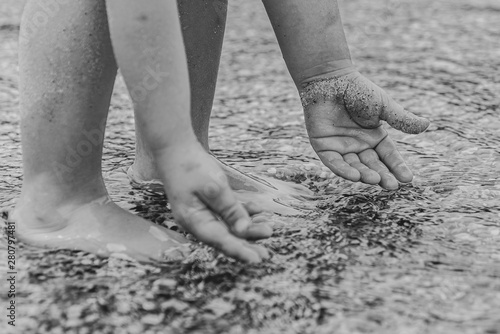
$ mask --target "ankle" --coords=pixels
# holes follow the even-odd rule
[[[80,184],[55,180],[46,174],[35,177],[25,178],[20,197],[13,212],[13,217],[17,220],[40,221],[53,220],[57,225],[57,213],[64,207],[71,207],[91,202],[96,199],[108,196],[101,178],[87,181],[85,184],[81,183]]]

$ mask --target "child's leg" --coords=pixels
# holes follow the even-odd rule
[[[208,137],[208,130],[220,60],[226,20],[227,1],[216,0],[202,1],[192,1],[178,0],[178,5],[189,69],[191,93],[191,114],[192,124],[198,139],[205,149],[209,150]],[[132,168],[137,179],[146,180],[159,179],[152,157],[151,148],[145,143],[143,129],[136,121],[136,159]]]
[[[66,2],[42,31],[26,31],[24,24],[21,29],[20,56],[21,128],[22,136],[24,177],[21,197],[13,213],[19,237],[27,242],[41,246],[80,249],[106,255],[116,252],[127,254],[139,260],[160,259],[165,251],[175,250],[184,240],[180,235],[152,224],[120,208],[109,200],[101,175],[101,158],[105,124],[116,71],[116,66],[111,45],[104,0]],[[23,22],[29,21],[37,12],[37,6],[34,1],[28,1],[23,17]]]
[[[209,122],[212,109],[226,21],[227,5],[227,0],[192,1],[179,0],[178,3],[183,34],[188,61],[191,90],[191,117],[194,130],[198,139],[205,149],[209,151],[208,134]],[[286,202],[291,194],[297,197],[311,194],[307,189],[276,180],[258,181],[228,166],[221,164],[229,180],[231,187],[236,191],[240,201],[247,202],[252,201],[258,204],[262,209],[283,214],[297,214],[296,210],[274,202],[274,198],[282,198]],[[159,179],[153,160],[151,150],[145,142],[142,126],[136,122],[136,159],[129,173],[136,182]]]

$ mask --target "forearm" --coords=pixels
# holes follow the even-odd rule
[[[159,150],[176,143],[188,140],[196,140],[191,126],[189,81],[187,64],[178,16],[176,0],[150,0],[146,1],[126,0],[107,0],[107,6],[110,30],[115,57],[133,101],[136,112],[136,122],[140,122],[145,134],[145,139],[153,150]]]
[[[304,83],[333,71],[342,69],[352,65],[350,54],[342,24],[337,0],[316,0],[312,1],[296,0],[262,0],[272,24],[288,69],[296,85],[300,89]]]

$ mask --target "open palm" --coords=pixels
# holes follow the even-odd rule
[[[427,120],[406,111],[380,88],[357,72],[353,72],[338,80],[332,84],[333,93],[326,98],[309,95],[313,99],[307,102],[304,109],[306,125],[311,144],[321,160],[332,172],[339,176],[352,181],[359,181],[369,184],[379,184],[383,189],[393,190],[398,188],[400,182],[406,183],[412,181],[413,175],[385,129],[381,125],[381,120],[386,121],[395,128],[407,133],[419,133],[425,131],[429,124]]]

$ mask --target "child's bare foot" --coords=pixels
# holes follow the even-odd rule
[[[16,232],[19,239],[32,245],[51,248],[82,250],[104,256],[108,256],[114,253],[124,254],[139,261],[158,261],[183,258],[187,253],[189,243],[184,237],[177,233],[149,222],[124,210],[111,201],[107,195],[90,200],[83,198],[74,199],[56,204],[52,203],[47,197],[50,192],[45,192],[46,197],[41,199],[39,193],[24,194],[11,215],[11,219],[16,222],[17,228]]]
[[[216,159],[220,166],[227,176],[229,184],[236,194],[238,200],[244,203],[248,203],[252,202],[265,211],[272,212],[283,215],[297,215],[304,213],[296,208],[307,209],[303,202],[314,194],[310,190],[303,186],[266,177],[250,175],[242,172]],[[156,191],[163,192],[163,186],[153,165],[151,159],[144,158],[134,160],[134,163],[127,173],[132,183],[137,186],[142,186],[147,185]]]
[[[234,190],[239,200],[245,203],[249,202],[253,202],[264,210],[285,215],[291,215],[304,214],[298,208],[302,210],[309,210],[312,208],[306,205],[305,201],[313,197],[313,192],[304,186],[290,182],[286,182],[268,177],[259,175],[259,176],[244,173],[217,160],[227,176],[232,189]]]

